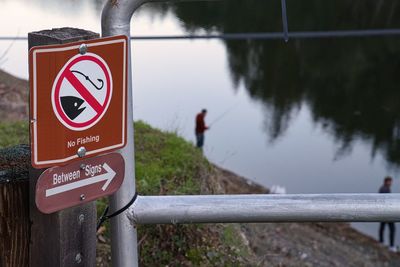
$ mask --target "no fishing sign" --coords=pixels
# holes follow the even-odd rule
[[[71,58],[64,66],[58,74],[53,85],[51,98],[53,110],[60,122],[66,127],[72,130],[81,131],[89,128],[98,122],[107,111],[112,95],[112,77],[111,72],[106,62],[100,57],[92,53],[88,53],[84,55],[77,55]]]
[[[32,164],[35,168],[40,168],[61,165],[83,158],[118,149],[124,146],[126,142],[127,88],[127,67],[128,41],[126,36],[116,36],[112,37],[71,43],[60,45],[41,46],[33,47],[29,52],[30,96],[30,120]]]

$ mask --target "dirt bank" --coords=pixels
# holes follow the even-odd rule
[[[375,240],[363,234],[352,228],[346,223],[255,223],[253,224],[240,224],[240,229],[247,241],[251,250],[257,259],[257,266],[377,266],[400,266],[400,254],[391,252],[387,248],[381,245]],[[214,190],[213,193],[235,194],[240,193],[260,193],[267,191],[260,186],[250,182],[246,179],[226,170],[216,167],[214,176],[209,177],[209,182]]]
[[[29,89],[28,82],[25,80],[17,78],[1,70],[0,71],[0,122],[5,121],[26,120],[28,117],[28,91]]]

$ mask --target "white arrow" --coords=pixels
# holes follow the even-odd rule
[[[115,176],[116,174],[109,166],[106,162],[105,164],[104,162],[103,167],[106,171],[106,173],[86,179],[56,187],[51,189],[46,190],[46,197],[69,191],[78,188],[88,185],[89,185],[106,180],[106,183],[102,186],[102,190],[105,191]]]

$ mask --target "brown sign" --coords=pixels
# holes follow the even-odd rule
[[[36,46],[29,51],[30,93],[30,117],[32,164],[35,168],[42,168],[65,164],[83,158],[118,149],[126,145],[127,83],[127,71],[128,41],[126,36],[111,37],[65,44],[66,45]]]
[[[113,153],[72,163],[66,166],[60,167],[49,168],[40,176],[36,185],[36,204],[39,210],[45,213],[50,213],[81,204],[92,201],[100,197],[112,194],[120,188],[124,178],[125,166],[123,157],[117,153]]]

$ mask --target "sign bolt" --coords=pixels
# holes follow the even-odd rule
[[[78,221],[80,225],[81,224],[83,223],[85,218],[84,214],[80,214],[78,217]]]
[[[81,158],[85,156],[86,152],[86,151],[85,147],[80,147],[77,152],[77,155]]]
[[[82,201],[86,199],[84,198],[86,198],[84,194],[82,194],[80,196],[80,200]]]
[[[82,261],[82,257],[81,253],[77,253],[79,254],[76,254],[75,260],[77,263],[81,263]]]
[[[86,54],[87,50],[87,45],[85,44],[81,44],[79,47],[79,53],[82,55]]]
[[[85,164],[81,164],[80,167],[81,170],[84,170],[86,166]]]

